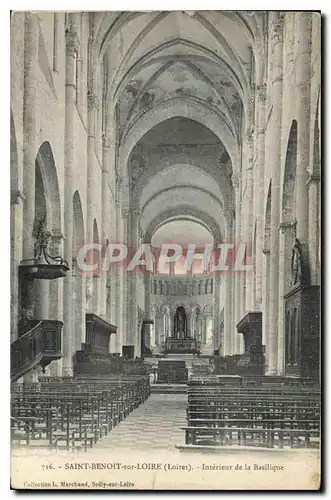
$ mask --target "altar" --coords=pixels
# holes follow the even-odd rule
[[[169,337],[166,339],[166,343],[165,348],[166,352],[180,353],[185,352],[195,352],[196,350],[196,342],[194,338],[188,338],[178,339],[173,337]]]
[[[165,352],[170,353],[192,353],[197,352],[197,346],[196,339],[189,334],[187,320],[185,309],[183,306],[178,306],[174,317],[173,330],[172,335],[168,336],[165,341]]]

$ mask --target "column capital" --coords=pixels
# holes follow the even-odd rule
[[[279,229],[284,233],[288,228],[288,230],[290,229],[293,231],[295,231],[296,224],[296,220],[291,220],[293,221],[281,221],[279,225]]]
[[[274,25],[273,27],[272,38],[273,45],[283,42],[283,31],[284,27],[283,16],[280,15],[280,16],[277,21]]]
[[[56,240],[63,240],[65,239],[63,234],[60,230],[56,229],[52,229],[51,234],[51,239]]]
[[[66,31],[65,39],[66,41],[66,55],[73,57],[74,57],[78,50],[79,44],[78,38],[76,33],[74,32]]]
[[[266,92],[267,88],[265,83],[261,84],[263,85],[257,86],[257,98],[259,102],[265,103],[266,101]]]
[[[25,196],[23,192],[19,190],[11,190],[11,204],[19,204],[25,200]]]
[[[239,188],[240,182],[240,180],[238,176],[233,174],[232,174],[231,178],[233,185],[235,188]]]
[[[121,214],[123,219],[127,219],[129,215],[130,210],[128,209],[130,208],[122,208],[121,210]]]
[[[314,182],[320,182],[320,174],[318,173],[313,173],[309,172],[309,177],[307,181],[306,180],[306,185],[308,185]]]
[[[130,206],[130,211],[132,215],[136,217],[140,217],[141,213],[141,209],[139,207],[133,206],[131,208]]]
[[[250,171],[253,170],[254,164],[254,159],[253,157],[249,157],[248,159],[248,163],[247,168],[246,170]]]
[[[116,189],[120,192],[122,192],[124,184],[124,177],[118,176],[116,178]]]
[[[102,137],[102,147],[105,149],[109,149],[111,147],[112,143],[109,137],[105,134],[103,134]]]
[[[98,109],[100,104],[99,101],[99,96],[91,91],[88,91],[87,95],[88,101],[88,108],[89,110]]]

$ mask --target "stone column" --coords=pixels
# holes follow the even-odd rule
[[[64,247],[64,257],[71,267],[72,261],[73,221],[72,181],[74,162],[74,123],[76,82],[75,79],[75,67],[76,63],[75,56],[78,46],[77,34],[73,32],[66,32],[66,39],[65,96],[65,135],[64,154],[65,172],[64,195],[64,234],[65,238]],[[72,298],[73,292],[72,279],[72,270],[69,270],[64,279],[63,302],[63,319],[64,323],[63,330],[63,375],[72,375],[72,359],[73,343],[72,320],[73,311],[72,308]]]
[[[257,216],[257,222],[255,248],[256,252],[255,269],[255,303],[254,310],[261,311],[262,309],[262,281],[263,259],[263,246],[264,224],[264,174],[265,152],[265,113],[266,91],[266,87],[264,85],[257,87],[257,115],[258,119],[256,135],[257,148],[256,146],[257,154],[255,168],[256,176],[255,178],[257,198],[256,206]]]
[[[235,219],[235,251],[236,253],[241,242],[241,195],[240,180],[235,174],[232,178],[235,194],[235,204],[236,208]],[[241,289],[243,286],[242,273],[235,269],[231,272],[234,278],[235,296],[235,306],[234,310],[235,324],[239,322],[241,318]],[[238,354],[241,352],[241,337],[235,328],[235,331],[231,332],[231,336],[227,342],[225,341],[224,352],[225,350],[225,355]],[[235,262],[231,265],[234,266]]]
[[[151,319],[152,317],[151,301],[152,287],[152,273],[146,270],[144,277],[145,300],[145,318],[147,319]]]
[[[321,201],[320,186],[320,177],[319,173],[314,173],[310,175],[308,183],[309,197],[309,261],[311,284],[316,285],[320,285],[320,257],[319,253],[320,245],[320,205]]]
[[[18,322],[21,314],[19,300],[20,300],[18,270],[18,266],[22,258],[22,232],[23,210],[23,205],[24,197],[23,193],[17,191],[11,194],[11,258],[11,304],[10,306],[11,310],[10,314],[11,318],[11,343],[18,337]]]
[[[213,302],[213,327],[212,325],[213,331],[213,340],[212,338],[213,345],[213,349],[216,349],[220,346],[216,345],[218,344],[219,334],[219,318],[220,296],[220,274],[216,272],[213,277],[214,281]]]
[[[269,306],[269,299],[270,295],[269,291],[270,281],[270,248],[263,248],[263,270],[262,293],[262,308],[263,312],[262,325],[262,341],[263,345],[267,346],[268,342],[269,315],[270,311]]]
[[[102,228],[99,234],[101,241],[97,242],[94,241],[94,218],[96,202],[96,195],[97,191],[95,183],[95,178],[96,174],[95,167],[95,147],[96,125],[96,115],[99,104],[99,100],[95,90],[95,85],[93,72],[96,70],[93,68],[91,78],[90,89],[88,92],[87,135],[87,181],[86,185],[87,205],[87,228],[86,232],[88,244],[94,243],[102,243]],[[99,278],[96,273],[99,273],[99,268],[93,275],[88,277],[88,291],[90,298],[88,302],[89,309],[91,313],[98,314],[100,289],[99,288]],[[92,259],[93,252],[88,253],[89,264],[93,264]]]
[[[245,198],[241,201],[244,203],[242,218],[243,225],[242,230],[243,243],[246,245],[246,255],[251,263],[252,259],[253,224],[254,223],[253,214],[254,189],[253,188],[253,175],[254,161],[253,157],[254,151],[254,99],[251,99],[248,106],[248,110],[246,120],[246,135],[243,144],[243,160],[242,172],[244,169],[245,187],[245,193],[243,193],[243,186],[241,189],[241,196]],[[246,311],[253,310],[254,306],[253,287],[253,280],[254,278],[253,271],[244,271],[243,280],[245,284],[245,298],[244,310],[242,310],[242,318]]]
[[[235,282],[236,273],[232,267],[233,263],[231,262],[228,270],[220,273],[218,285],[220,289],[222,285],[225,297],[223,306],[225,310],[225,314],[223,317],[223,321],[224,325],[222,339],[222,353],[232,354],[232,351],[234,343],[234,335],[236,335],[235,322],[234,314],[235,314],[234,300]],[[234,222],[232,213],[229,213],[226,231],[226,240],[234,245],[235,233]],[[219,307],[221,307],[220,298],[219,296]]]
[[[126,269],[127,266],[123,263],[120,267],[120,280],[121,285],[120,300],[120,323],[121,327],[122,343],[126,345],[130,344],[130,339],[128,330],[129,326],[127,311],[127,307],[129,291],[128,284],[128,273]],[[122,207],[120,215],[121,219],[120,230],[121,235],[119,241],[122,243],[127,245],[128,241],[127,239],[128,235],[128,223],[129,209]]]
[[[23,259],[34,259],[34,243],[33,234],[35,215],[35,165],[37,150],[37,129],[36,116],[37,114],[36,103],[38,64],[39,30],[38,19],[37,14],[26,12],[25,17],[24,87],[23,114],[23,187],[24,191],[23,208]]]
[[[63,321],[63,304],[62,300],[63,294],[63,280],[61,279],[50,280],[49,289],[49,319],[55,320],[59,320]],[[64,238],[63,234],[59,231],[53,230],[51,238],[51,242],[50,246],[49,251],[51,255],[64,255]]]
[[[311,18],[312,14],[309,12],[296,12],[296,18],[297,38],[295,71],[296,73],[296,87],[295,91],[296,103],[297,133],[297,158],[296,181],[296,236],[300,241],[302,248],[303,257],[306,264],[309,262],[308,253],[308,227],[310,206],[308,202],[308,188],[307,183],[308,179],[310,139],[310,87],[311,83],[310,79],[311,71]]]
[[[224,287],[225,293],[225,302],[224,306],[225,310],[224,323],[224,334],[222,342],[222,347],[223,355],[228,355],[233,354],[234,336],[237,335],[236,331],[233,327],[233,316],[235,312],[233,305],[233,289],[235,285],[235,276],[231,270],[223,274]]]
[[[291,251],[293,243],[293,232],[294,222],[286,221],[280,223],[280,233],[279,256],[279,307],[278,330],[279,335],[278,338],[278,374],[285,374],[285,347],[284,343],[285,331],[285,322],[284,295],[289,291],[291,282]]]
[[[165,313],[160,313],[159,332],[159,342],[160,344],[164,342],[165,340],[165,327],[166,317]]]
[[[269,292],[270,298],[267,348],[268,374],[273,375],[277,373],[278,353],[278,326],[279,304],[279,235],[280,213],[280,182],[281,160],[281,140],[282,118],[282,98],[283,76],[283,20],[278,16],[274,25],[272,38],[273,44],[273,59],[272,90],[273,110],[271,118],[272,136],[271,156],[272,174],[271,199],[271,232],[270,255],[270,287]]]
[[[190,319],[191,319],[190,325],[191,335],[194,338],[196,338],[196,310],[195,307],[192,311]]]
[[[128,338],[128,343],[136,346],[135,350],[136,352],[135,356],[140,356],[140,351],[141,343],[139,339],[141,332],[138,331],[137,293],[137,281],[139,277],[137,268],[127,272],[127,298]],[[138,207],[131,207],[128,219],[128,246],[132,255],[137,251],[139,244],[139,216],[140,212]]]
[[[112,273],[114,276],[114,281],[115,309],[115,320],[117,328],[116,339],[115,352],[122,353],[122,345],[124,344],[123,331],[123,317],[121,308],[122,308],[123,295],[124,291],[123,284],[123,275],[121,263],[118,263],[112,267]],[[120,205],[117,200],[116,205],[116,241],[121,242],[122,240],[122,222],[121,209]]]
[[[106,251],[106,245],[109,240],[110,236],[111,223],[110,218],[111,213],[110,206],[110,181],[109,177],[110,165],[110,160],[109,156],[111,144],[109,138],[105,135],[103,135],[102,142],[102,180],[101,197],[102,203],[101,222],[101,226],[102,239],[101,243]],[[108,309],[107,307],[107,297],[109,290],[107,287],[107,281],[109,270],[101,269],[100,278],[101,283],[100,284],[101,291],[100,298],[100,315],[106,317],[108,322],[108,310],[110,307],[110,296],[108,302]]]
[[[204,314],[202,318],[202,341],[203,345],[206,345],[207,341],[207,316]]]
[[[23,112],[23,185],[24,192],[23,199],[23,223],[22,227],[23,245],[23,259],[34,259],[34,245],[33,232],[35,216],[35,163],[37,151],[36,97],[37,87],[37,77],[39,34],[38,18],[36,14],[28,12],[25,15],[25,45],[24,68],[24,89]],[[25,301],[30,313],[33,314],[33,286],[28,286],[26,291],[27,295]],[[37,371],[34,370],[24,376],[24,380],[28,382],[36,381]]]

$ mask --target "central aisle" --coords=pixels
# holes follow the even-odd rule
[[[186,425],[186,402],[187,398],[186,394],[151,394],[147,401],[135,410],[124,420],[104,437],[98,441],[94,449],[109,448],[152,449],[150,448],[174,449],[176,444],[184,444],[184,431],[179,428]]]

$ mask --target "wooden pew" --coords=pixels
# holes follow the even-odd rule
[[[147,399],[150,393],[149,380],[145,375],[122,375],[106,377],[69,378],[47,377],[42,378],[38,384],[13,384],[11,394],[12,424],[12,441],[27,446],[46,446],[50,448],[64,447],[68,449],[78,449],[91,447],[100,438],[105,435],[131,412]]]
[[[266,387],[261,385],[256,387],[232,386],[228,387],[216,384],[206,378],[199,384],[196,380],[188,385],[187,420],[187,426],[182,428],[185,432],[185,441],[188,446],[202,446],[206,445],[221,446],[257,446],[269,448],[300,447],[317,447],[319,443],[320,425],[320,390],[316,387],[280,386]]]

